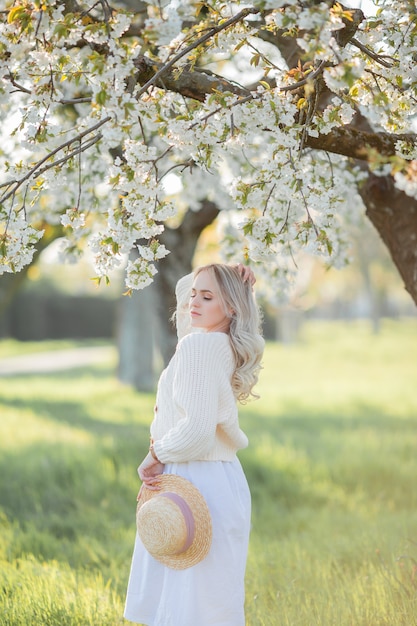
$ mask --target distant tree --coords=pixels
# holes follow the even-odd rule
[[[230,219],[222,245],[226,257],[256,264],[273,294],[282,289],[296,267],[297,252],[302,248],[326,257],[330,264],[345,264],[347,245],[343,217],[365,210],[385,243],[413,300],[417,302],[417,164],[414,125],[416,98],[417,12],[411,0],[379,0],[376,15],[366,18],[360,9],[350,9],[330,0],[259,0],[249,3],[188,0],[130,2],[132,13],[110,6],[107,0],[18,0],[0,12],[1,127],[11,131],[0,147],[0,272],[20,272],[31,260],[45,224],[62,224],[67,233],[64,255],[78,257],[86,240],[94,252],[98,279],[104,277],[136,247],[139,254],[126,264],[127,291],[149,285],[167,249],[160,239],[166,223],[174,230],[187,210],[204,211],[208,201]],[[174,206],[168,181],[174,173],[182,186]]]

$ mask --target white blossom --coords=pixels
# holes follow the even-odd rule
[[[217,88],[202,101],[163,89],[163,80],[142,93],[137,64],[142,53],[159,67],[201,36],[194,4],[186,0],[147,0],[143,33],[124,39],[132,17],[116,10],[107,21],[100,19],[101,3],[87,9],[82,19],[66,15],[64,4],[46,3],[42,15],[32,7],[32,28],[24,29],[20,20],[6,21],[7,10],[20,7],[14,2],[0,17],[1,122],[8,145],[0,153],[0,198],[4,198],[0,220],[0,271],[18,271],[32,260],[36,243],[42,235],[37,224],[61,224],[66,231],[61,253],[72,260],[78,260],[87,239],[94,254],[97,276],[106,276],[114,268],[123,265],[133,248],[140,256],[127,264],[127,288],[134,289],[148,285],[156,271],[153,263],[169,252],[157,240],[168,220],[177,220],[187,208],[198,212],[207,200],[215,203],[227,218],[223,244],[226,257],[257,262],[268,291],[283,291],[294,275],[296,255],[305,250],[341,267],[349,255],[343,227],[344,219],[354,220],[361,209],[360,197],[352,191],[362,176],[345,157],[307,150],[308,139],[318,138],[351,123],[357,110],[372,129],[392,133],[415,133],[415,101],[417,97],[416,43],[407,2],[390,3],[377,17],[366,21],[354,36],[362,45],[337,45],[337,32],[344,28],[337,4],[266,0],[263,4],[267,29],[281,28],[306,54],[312,65],[287,68],[276,47],[258,38],[256,15],[219,32],[199,50],[192,48],[171,68],[171,72],[204,71]],[[377,175],[393,174],[396,187],[417,198],[415,175],[416,145],[398,141],[393,160],[371,159],[368,167]],[[316,107],[308,77],[324,60],[324,84],[332,93],[324,108]],[[251,3],[221,1],[212,2],[210,20],[226,20]],[[174,193],[164,183],[172,171],[181,183]],[[225,92],[217,74],[233,82],[236,93]],[[12,184],[19,184],[15,193],[6,194]],[[364,53],[363,45],[375,55]],[[138,239],[148,242],[136,247]]]

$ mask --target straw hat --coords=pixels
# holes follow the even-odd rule
[[[185,569],[194,565],[204,559],[210,548],[212,536],[212,529],[210,513],[204,498],[198,489],[190,482],[182,477],[172,474],[162,474],[160,478],[160,490],[154,491],[143,487],[139,495],[136,516],[138,533],[147,551],[156,559],[165,565],[173,569]]]

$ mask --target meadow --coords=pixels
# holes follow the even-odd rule
[[[268,344],[258,390],[262,398],[241,408],[241,425],[250,437],[250,447],[240,455],[253,495],[252,531],[246,583],[246,626],[417,626],[417,320],[385,320],[379,335],[373,335],[367,322],[306,322],[297,342],[291,345]],[[111,362],[66,372],[0,378],[0,626],[127,626],[122,614],[135,530],[135,503],[139,483],[135,469],[147,450],[154,395],[138,393],[118,382],[115,376],[116,354]],[[26,346],[7,343],[7,354],[23,353]]]

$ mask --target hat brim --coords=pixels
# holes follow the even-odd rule
[[[160,476],[159,491],[151,490],[143,486],[138,500],[136,518],[138,522],[138,512],[143,505],[154,497],[166,492],[173,492],[181,496],[188,504],[193,514],[195,527],[194,538],[190,547],[185,551],[177,555],[164,556],[152,554],[153,557],[165,565],[173,569],[185,569],[197,564],[206,557],[210,549],[212,538],[212,526],[210,513],[206,502],[203,496],[200,492],[191,482],[180,476],[173,474],[163,474]]]

